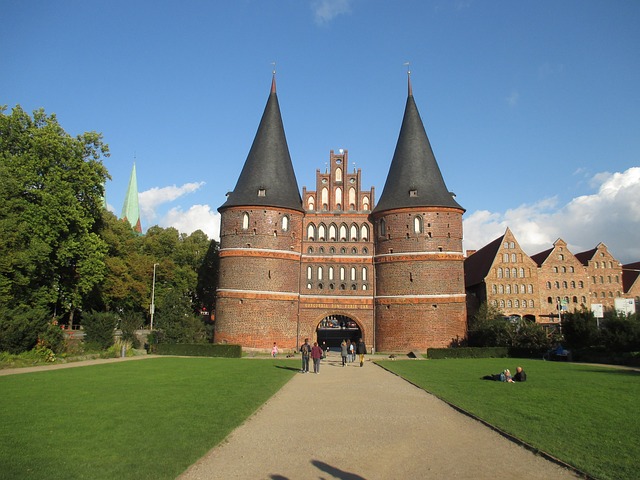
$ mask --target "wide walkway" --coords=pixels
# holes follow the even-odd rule
[[[458,412],[440,400],[368,361],[361,369],[356,362],[342,368],[338,354],[322,362],[320,374],[298,374],[289,382],[254,415],[238,428],[219,446],[213,449],[183,474],[179,480],[244,479],[269,479],[280,480],[317,479],[366,480],[387,479],[521,479],[566,479],[579,478],[571,472],[537,455],[507,439],[480,423]]]

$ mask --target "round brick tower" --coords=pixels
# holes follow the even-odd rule
[[[221,214],[220,241],[220,271],[216,305],[215,341],[240,344],[244,347],[266,349],[276,342],[282,347],[295,347],[299,294],[299,276],[303,218],[303,207],[287,144],[273,76],[270,94],[255,138],[235,188],[228,196],[227,201],[218,209]]]
[[[384,188],[378,203],[370,215],[374,226],[376,287],[375,294],[375,344],[378,351],[390,352],[423,351],[430,347],[447,347],[453,339],[466,337],[466,316],[462,240],[462,216],[464,211],[446,187],[414,100],[409,76],[408,96],[399,137]]]

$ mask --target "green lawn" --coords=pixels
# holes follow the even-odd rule
[[[599,479],[638,479],[640,474],[640,373],[623,369],[533,360],[499,359],[458,359],[452,360],[409,361],[382,361],[378,363],[424,389],[530,444]],[[482,375],[497,373],[509,367],[513,374],[518,363],[524,367],[528,375],[528,382],[513,384],[481,380]]]
[[[173,479],[224,438],[256,410],[294,375],[298,368],[298,361],[191,358],[159,358],[0,377],[0,479],[114,479],[125,478],[148,479]]]

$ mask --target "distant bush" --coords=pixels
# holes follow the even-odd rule
[[[12,309],[0,308],[0,351],[4,351],[16,354],[31,350],[36,347],[39,336],[44,333],[49,329],[49,325],[50,315],[43,309],[24,306]]]
[[[152,344],[152,353],[163,355],[195,356],[210,357],[241,358],[242,353],[242,349],[240,345],[222,344],[175,344],[162,343],[158,344]]]
[[[437,359],[470,358],[505,358],[509,356],[509,348],[505,347],[463,347],[461,348],[429,348],[427,351],[427,358],[432,359]]]
[[[82,324],[85,335],[85,341],[90,345],[94,345],[102,349],[107,349],[114,344],[114,331],[118,322],[118,318],[116,314],[111,312],[98,312],[92,311],[83,315]]]

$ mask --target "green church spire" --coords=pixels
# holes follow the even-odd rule
[[[142,229],[140,219],[138,196],[137,180],[135,163],[134,162],[123,207],[121,217],[129,222],[135,232],[142,234]]]

